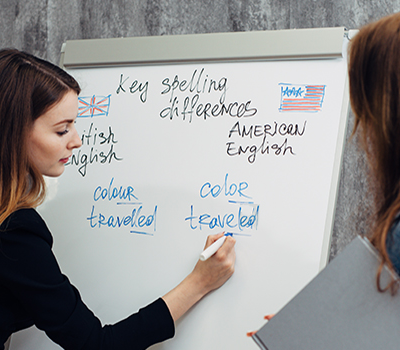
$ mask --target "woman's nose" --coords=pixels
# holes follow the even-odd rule
[[[68,145],[69,148],[72,149],[78,148],[81,147],[82,143],[82,140],[81,140],[75,127],[73,127],[73,130],[71,130],[73,134],[72,133],[72,138]]]

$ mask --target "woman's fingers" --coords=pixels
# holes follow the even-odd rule
[[[265,316],[264,315],[264,319],[269,321],[270,320],[276,315],[274,314],[270,314]],[[252,337],[254,334],[258,332],[259,331],[249,331],[251,332],[247,332],[246,334],[248,337]]]

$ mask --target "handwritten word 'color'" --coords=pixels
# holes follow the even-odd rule
[[[219,196],[222,192],[227,196],[233,196],[237,194],[241,197],[251,198],[243,193],[249,186],[247,182],[241,182],[238,184],[234,183],[228,184],[228,174],[226,174],[223,185],[213,185],[209,182],[204,183],[200,189],[200,197],[205,198],[210,195],[215,198]]]

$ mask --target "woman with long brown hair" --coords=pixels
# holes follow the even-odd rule
[[[395,283],[394,279],[389,286],[380,286],[380,274],[383,264],[387,264],[393,270],[400,274],[400,105],[400,13],[395,13],[363,27],[350,43],[349,58],[349,76],[351,105],[355,115],[355,124],[353,134],[357,133],[369,160],[370,168],[370,188],[374,195],[376,211],[374,222],[369,238],[379,252],[382,259],[382,263],[377,275],[377,285],[379,290],[383,291],[390,288],[394,291]]]
[[[174,336],[174,322],[207,293],[221,286],[233,273],[235,260],[234,239],[230,236],[213,257],[203,262],[199,261],[190,274],[174,289],[141,310],[114,325],[102,326],[100,322],[82,301],[78,291],[61,272],[52,250],[52,237],[45,223],[35,209],[45,198],[45,184],[43,176],[60,177],[73,150],[81,146],[81,141],[75,128],[78,106],[79,85],[73,78],[57,66],[28,54],[15,50],[0,50],[0,349],[4,349],[4,344],[12,333],[34,325],[45,332],[55,342],[65,349],[144,349],[153,344]],[[208,236],[206,247],[223,235]]]
[[[381,264],[377,272],[377,288],[382,292],[390,289],[394,293],[398,287],[394,276],[388,286],[381,286],[380,277],[384,264],[400,275],[400,13],[396,13],[364,26],[350,42],[348,67],[351,105],[355,115],[355,123],[353,131],[353,136],[357,135],[368,157],[370,168],[369,178],[370,190],[374,196],[375,213],[370,213],[373,219],[374,224],[367,236],[378,251],[381,257]],[[254,335],[257,331],[247,332],[248,337]],[[269,315],[264,318],[270,320],[275,315]]]

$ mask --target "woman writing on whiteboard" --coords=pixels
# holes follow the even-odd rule
[[[383,18],[362,28],[351,41],[349,55],[349,76],[351,105],[355,115],[355,125],[353,134],[357,131],[360,135],[360,139],[368,157],[372,172],[372,188],[374,192],[376,209],[375,224],[372,229],[370,239],[381,255],[382,263],[377,275],[377,284],[380,291],[395,287],[394,281],[387,286],[381,286],[379,282],[381,269],[384,263],[400,274],[400,13]]]
[[[233,273],[235,260],[234,239],[230,236],[213,257],[203,262],[199,261],[191,273],[174,289],[138,312],[113,325],[102,326],[100,322],[82,301],[77,290],[62,273],[52,252],[52,237],[45,223],[35,209],[45,198],[45,185],[43,176],[57,177],[61,175],[73,149],[80,147],[81,142],[74,125],[77,116],[80,87],[74,79],[58,67],[28,54],[14,50],[0,50],[0,245],[0,349],[4,349],[3,345],[11,334],[33,325],[42,330],[56,343],[66,349],[144,349],[153,344],[174,336],[174,322],[207,293],[221,286]],[[206,247],[217,240],[221,234],[208,237]]]

